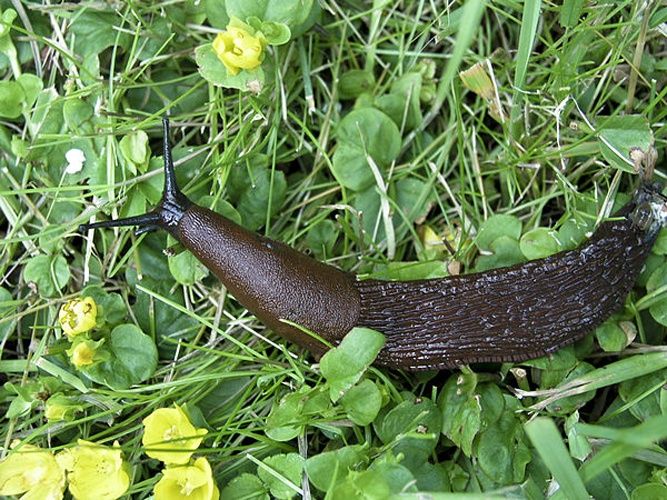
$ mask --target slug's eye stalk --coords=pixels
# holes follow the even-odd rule
[[[169,138],[169,122],[167,118],[163,118],[163,124],[164,142],[163,140],[165,183],[162,198],[154,210],[142,215],[116,220],[112,220],[80,225],[79,232],[84,232],[91,229],[130,226],[138,226],[135,234],[139,235],[146,232],[163,229],[168,231],[178,239],[177,226],[186,211],[193,203],[179,190],[176,182]]]

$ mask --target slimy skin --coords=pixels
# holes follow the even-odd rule
[[[611,219],[600,224],[589,240],[577,248],[541,259],[479,273],[428,280],[402,281],[360,280],[354,275],[315,260],[282,243],[251,232],[221,215],[191,202],[176,186],[168,137],[168,121],[164,119],[165,188],[162,200],[153,211],[136,217],[81,225],[80,231],[106,227],[139,226],[138,232],[160,229],[167,230],[217,276],[237,300],[275,333],[319,356],[328,350],[327,344],[289,323],[298,324],[335,346],[355,326],[372,328],[384,334],[387,342],[376,360],[377,365],[407,370],[428,370],[449,368],[476,362],[516,362],[545,355],[573,342],[591,332],[622,306],[649,254],[660,229],[666,222],[665,198],[656,186],[646,184],[639,188],[632,200]]]

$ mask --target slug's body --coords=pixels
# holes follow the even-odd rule
[[[168,125],[165,119],[165,192],[159,206],[150,213],[127,219],[83,225],[82,230],[100,227],[141,226],[140,232],[159,228],[167,230],[187,248],[222,281],[235,298],[276,333],[320,356],[328,348],[317,339],[285,321],[299,325],[336,345],[355,325],[372,328],[386,335],[386,343],[378,357],[376,364],[410,370],[446,368],[468,363],[491,361],[519,361],[541,356],[575,341],[593,330],[622,305],[645,261],[660,228],[665,222],[665,199],[654,187],[643,186],[613,220],[603,222],[589,240],[580,247],[542,259],[481,273],[437,279],[402,282],[357,279],[354,275],[317,261],[281,243],[250,232],[219,214],[190,202],[176,186],[168,141]]]

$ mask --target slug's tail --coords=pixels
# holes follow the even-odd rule
[[[357,325],[372,328],[385,334],[387,341],[377,360],[378,364],[410,370],[439,369],[480,362],[517,362],[548,354],[579,339],[592,331],[623,305],[645,263],[660,229],[667,225],[667,200],[656,185],[644,184],[631,201],[610,219],[602,222],[588,241],[575,249],[561,252],[545,258],[480,273],[408,282],[389,282],[370,280],[356,282],[362,305]]]
[[[79,225],[79,232],[84,232],[91,229],[130,226],[137,226],[136,234],[162,229],[166,230],[175,235],[178,223],[187,209],[193,204],[181,191],[176,182],[169,138],[169,122],[167,118],[163,118],[163,127],[164,139],[163,143],[164,153],[164,164],[165,180],[162,198],[154,210],[141,215],[115,220],[111,220]]]

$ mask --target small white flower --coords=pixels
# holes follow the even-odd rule
[[[68,164],[65,170],[65,174],[73,174],[77,173],[81,171],[83,167],[83,163],[86,159],[82,150],[74,148],[67,151],[65,155]]]

